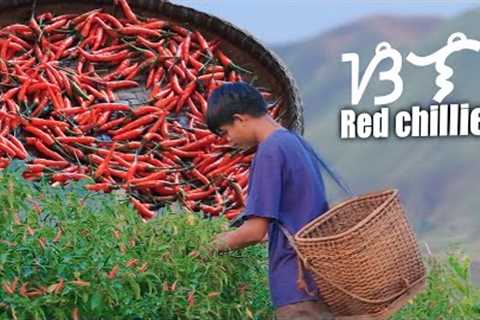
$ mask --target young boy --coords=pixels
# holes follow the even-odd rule
[[[304,275],[307,289],[303,290],[297,287],[298,260],[296,254],[276,222],[280,223],[292,234],[328,209],[323,181],[316,160],[312,154],[311,146],[305,148],[299,140],[303,138],[284,128],[267,113],[267,106],[259,91],[245,82],[226,83],[213,91],[208,100],[208,107],[206,115],[206,122],[210,130],[220,136],[226,135],[231,144],[247,148],[257,145],[257,149],[249,171],[248,193],[246,207],[241,219],[245,222],[238,228],[218,235],[212,243],[216,251],[234,250],[262,242],[268,233],[269,287],[276,320],[317,320],[333,319],[333,316],[318,296],[318,290],[310,273],[305,270]]]

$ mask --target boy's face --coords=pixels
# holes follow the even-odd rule
[[[256,144],[254,133],[252,126],[251,116],[247,115],[235,114],[234,116],[234,120],[232,124],[227,124],[220,126],[221,134],[226,137],[228,141],[234,145],[247,148],[252,146]]]

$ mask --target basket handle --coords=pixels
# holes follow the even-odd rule
[[[395,299],[403,294],[418,283],[425,279],[425,275],[411,283],[405,278],[401,278],[401,282],[405,285],[403,289],[385,298],[381,299],[372,299],[364,298],[344,288],[326,277],[313,268],[311,266],[307,258],[302,255],[299,251],[296,245],[293,237],[290,233],[280,222],[275,220],[278,225],[287,238],[290,244],[297,253],[297,257],[299,261],[299,269],[303,267],[308,270],[313,272],[337,289],[350,296],[358,300],[366,303],[375,304],[380,304],[385,303],[391,301]],[[303,276],[303,271],[299,270],[298,277],[297,283],[305,283]]]
[[[314,150],[311,144],[307,143],[300,137],[298,133],[293,130],[288,130],[293,134],[294,134],[306,150],[311,154],[313,154],[316,159],[324,169],[330,176],[335,182],[338,187],[348,195],[352,197],[356,195],[348,185],[345,180],[340,177],[338,173],[335,172],[332,166],[328,164],[326,160],[322,159],[319,154],[318,151]]]

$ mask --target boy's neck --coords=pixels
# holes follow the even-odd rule
[[[278,129],[282,129],[283,127],[269,115],[266,115],[258,119],[258,124],[256,125],[257,129],[257,135],[256,133],[258,143],[260,143],[269,137],[272,133]]]

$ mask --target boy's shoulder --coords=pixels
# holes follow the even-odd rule
[[[281,162],[289,162],[292,154],[298,154],[298,149],[301,148],[301,144],[299,143],[295,134],[287,129],[279,129],[274,132],[258,145],[255,157],[259,161],[267,161],[277,160]]]
[[[286,131],[288,130],[278,129],[273,132],[264,140],[260,143],[258,144],[257,149],[257,154],[269,154],[273,152],[278,152],[282,143],[282,140],[284,144],[284,139],[282,139],[285,133],[280,131]]]
[[[287,129],[277,129],[272,133],[262,142],[258,145],[257,152],[260,151],[263,153],[270,153],[287,152],[293,148],[298,147],[297,139],[294,133]]]

